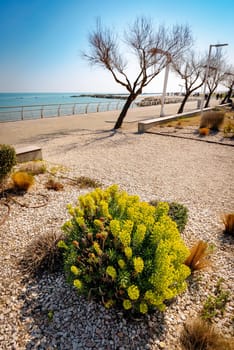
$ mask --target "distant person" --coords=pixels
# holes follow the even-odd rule
[[[217,93],[216,95],[216,99],[217,101],[220,97],[219,93]]]

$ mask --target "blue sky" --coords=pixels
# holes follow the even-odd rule
[[[91,67],[81,56],[81,52],[88,49],[88,32],[95,28],[96,17],[101,17],[102,23],[114,29],[120,35],[137,16],[151,17],[156,26],[162,24],[169,26],[176,24],[185,24],[189,25],[193,34],[197,51],[202,52],[208,51],[209,44],[224,43],[230,44],[224,49],[228,62],[234,64],[234,0],[228,0],[219,1],[213,0],[198,0],[194,1],[176,0],[159,1],[155,0],[120,0],[116,1],[106,0],[0,0],[0,92],[76,92],[125,92],[112,78],[108,72],[100,68]],[[145,92],[162,92],[163,73],[155,79]],[[179,81],[170,73],[168,85],[168,91],[179,90]]]

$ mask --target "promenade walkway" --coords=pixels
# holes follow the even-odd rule
[[[0,144],[7,143],[7,144],[20,145],[27,144],[29,138],[33,143],[33,139],[38,140],[41,134],[42,136],[48,135],[48,138],[52,138],[59,134],[59,135],[73,133],[77,130],[107,130],[113,128],[120,111],[108,111],[106,112],[102,112],[78,115],[29,120],[1,123],[0,124]],[[156,105],[154,106],[134,108],[129,110],[123,124],[123,128],[134,128],[137,132],[137,123],[138,121],[156,117],[160,115],[161,105]],[[179,107],[180,103],[174,104],[167,104],[163,107],[166,115],[171,115],[176,113]],[[191,101],[186,104],[185,112],[197,108],[197,101]],[[211,105],[217,104],[216,100],[211,101]]]

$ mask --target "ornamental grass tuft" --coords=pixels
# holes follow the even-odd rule
[[[26,273],[32,276],[35,276],[45,271],[54,272],[61,270],[62,266],[62,252],[57,245],[57,244],[63,237],[62,233],[51,232],[39,235],[28,244],[23,252],[21,259],[19,261],[19,265],[23,273]]]
[[[180,338],[181,345],[183,350],[232,350],[234,345],[234,338],[228,338],[224,337],[221,333],[219,333],[215,327],[203,320],[199,318],[196,319],[192,320],[184,325],[184,328],[181,333]]]
[[[224,214],[222,218],[224,225],[225,226],[224,233],[227,234],[234,236],[234,213],[227,213],[229,214]]]
[[[201,240],[200,239],[190,250],[190,254],[185,261],[185,264],[192,270],[190,271],[200,270],[209,266],[210,266],[210,262],[207,258],[210,252],[208,243]]]
[[[141,202],[138,196],[134,196],[119,190],[116,184],[104,190],[98,188],[90,193],[80,196],[76,208],[68,204],[68,209],[71,219],[62,226],[66,237],[57,244],[64,252],[64,267],[68,282],[76,288],[78,293],[103,303],[106,308],[118,307],[133,314],[145,314],[154,309],[165,310],[165,300],[170,300],[186,289],[186,279],[190,274],[190,269],[184,263],[189,254],[188,250],[181,237],[176,224],[168,215],[169,204],[159,202],[156,207],[145,202]]]
[[[200,129],[205,128],[209,128],[210,130],[217,131],[219,130],[224,121],[225,111],[217,111],[213,110],[213,111],[204,112],[201,117],[200,125]]]
[[[34,182],[34,178],[33,175],[29,174],[26,172],[16,171],[18,172],[13,173],[11,177],[15,189],[19,191],[26,191],[32,186]]]

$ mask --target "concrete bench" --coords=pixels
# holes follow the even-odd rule
[[[152,127],[159,124],[174,120],[181,118],[193,116],[197,115],[201,113],[201,111],[202,110],[199,109],[195,110],[178,114],[164,117],[159,117],[145,120],[138,122],[138,133],[143,133]],[[203,109],[203,111],[208,111],[212,109],[214,109],[210,107],[208,108]]]
[[[31,145],[29,146],[21,147],[17,148],[17,147],[15,148],[17,161],[19,163],[35,160],[42,160],[42,152],[41,147],[35,146],[36,145]]]

